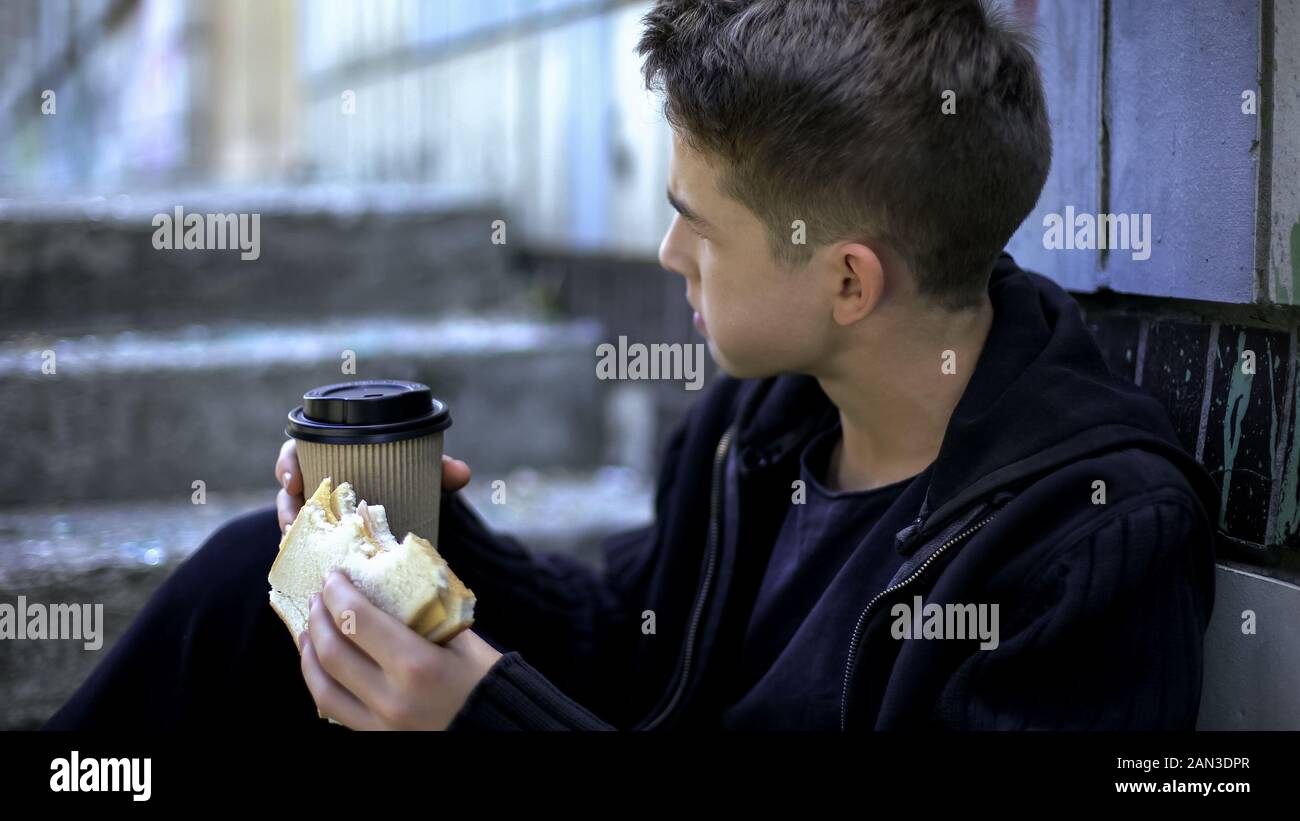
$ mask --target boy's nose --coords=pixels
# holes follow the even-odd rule
[[[665,270],[679,274],[688,279],[692,278],[695,269],[693,262],[676,241],[678,217],[674,217],[660,244],[658,251],[658,262]]]
[[[661,267],[673,273],[676,269],[672,262],[672,252],[670,248],[671,237],[672,231],[671,226],[662,239],[657,253],[658,261]]]

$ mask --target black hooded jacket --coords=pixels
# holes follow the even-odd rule
[[[723,710],[743,696],[754,727],[801,729],[807,701],[836,702],[838,729],[1192,729],[1201,694],[1203,636],[1211,614],[1219,490],[1181,446],[1162,407],[1140,389],[1109,372],[1073,300],[1053,281],[1022,270],[1004,253],[989,280],[995,319],[974,373],[951,418],[938,457],[897,499],[844,564],[769,670],[741,692],[735,687],[741,639],[776,535],[788,511],[800,453],[810,438],[838,421],[837,411],[813,378],[794,374],[753,381],[719,376],[676,428],[663,453],[652,525],[607,539],[603,572],[564,556],[535,554],[487,527],[456,493],[445,496],[439,548],[480,600],[475,628],[506,653],[471,694],[451,729],[629,729],[718,728]],[[979,639],[899,637],[894,606],[918,602],[923,604],[997,606],[998,644],[981,650]],[[863,589],[861,564],[883,540],[906,559],[886,590]]]

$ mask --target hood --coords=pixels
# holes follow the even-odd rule
[[[929,486],[915,536],[929,534],[976,501],[1018,481],[1091,455],[1128,447],[1142,447],[1162,454],[1182,470],[1201,500],[1211,522],[1218,522],[1219,490],[1207,472],[1182,447],[1163,407],[1153,397],[1109,370],[1075,302],[1060,286],[1043,276],[1020,269],[1010,255],[1002,253],[990,277],[989,290],[995,318],[972,377],[952,414],[938,455],[930,470]],[[746,469],[767,464],[800,447],[807,437],[835,423],[839,414],[813,376],[789,374],[758,381],[744,400],[738,418],[739,457]]]

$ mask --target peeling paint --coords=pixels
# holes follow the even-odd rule
[[[1277,411],[1276,392],[1275,388],[1276,370],[1281,360],[1272,354],[1272,346],[1271,339],[1266,339],[1267,357],[1269,368],[1268,386],[1270,395],[1269,400],[1270,419],[1269,438],[1269,445],[1270,453],[1276,454],[1278,444]],[[1275,476],[1272,481],[1277,481]]]
[[[1227,321],[1203,315],[1198,320],[1162,317],[1136,300],[1120,307],[1110,302],[1092,304],[1083,298],[1085,314],[1109,363],[1125,364],[1123,354],[1131,348],[1144,367],[1130,376],[1163,405],[1183,446],[1208,470],[1216,485],[1221,508],[1211,519],[1231,539],[1223,545],[1225,556],[1300,574],[1300,380],[1300,329],[1297,309],[1270,316],[1238,315]],[[1255,352],[1255,374],[1242,373],[1243,353]],[[1256,375],[1268,385],[1257,384]]]
[[[1278,508],[1271,541],[1274,545],[1283,543],[1290,534],[1295,532],[1300,522],[1300,500],[1296,491],[1300,488],[1300,449],[1293,436],[1287,447],[1286,465],[1281,479],[1282,485],[1278,500]],[[1294,405],[1292,417],[1300,426],[1300,390],[1296,390],[1292,398]]]
[[[1224,416],[1223,427],[1223,467],[1222,500],[1220,508],[1220,526],[1225,527],[1232,477],[1233,467],[1242,435],[1241,422],[1245,415],[1249,403],[1254,374],[1244,373],[1239,361],[1234,362],[1227,400],[1228,409]],[[1246,345],[1245,331],[1238,333],[1236,352],[1239,357]]]

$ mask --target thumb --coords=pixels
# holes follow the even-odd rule
[[[445,492],[455,492],[463,488],[469,483],[471,476],[471,470],[467,463],[444,454],[442,458],[442,487]]]

